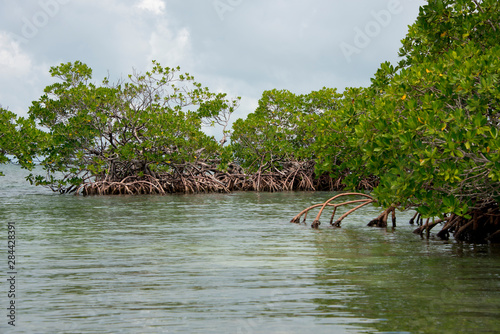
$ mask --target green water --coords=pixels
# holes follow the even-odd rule
[[[0,179],[0,244],[4,249],[1,270],[0,333],[462,333],[500,333],[500,248],[486,245],[472,245],[423,239],[411,233],[413,227],[406,224],[412,213],[398,213],[398,226],[395,230],[368,228],[365,224],[379,213],[377,208],[367,207],[346,219],[340,229],[327,228],[327,217],[318,231],[288,221],[305,207],[328,199],[333,193],[244,193],[191,195],[96,197],[61,196],[24,183],[22,173],[11,165],[3,168],[7,176]],[[7,222],[16,223],[16,327],[7,324]]]

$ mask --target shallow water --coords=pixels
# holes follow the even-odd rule
[[[7,248],[7,222],[16,222],[16,328],[7,324],[8,286],[3,284],[0,299],[0,332],[27,333],[421,333],[500,332],[500,251],[499,247],[422,239],[410,232],[414,229],[407,224],[412,213],[398,213],[398,227],[386,229],[368,228],[365,224],[380,213],[376,207],[366,207],[345,219],[340,229],[328,228],[326,215],[318,231],[304,225],[289,224],[290,219],[304,208],[330,198],[333,193],[245,193],[189,195],[90,197],[58,195],[24,182],[22,171],[13,166],[2,166],[7,177],[0,178],[0,244]],[[7,277],[7,255],[3,256],[2,276]]]

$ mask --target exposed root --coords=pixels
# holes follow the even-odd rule
[[[474,243],[500,243],[500,210],[497,204],[486,208],[471,210],[468,214],[468,218],[456,215],[452,215],[446,219],[446,222],[443,228],[437,234],[437,236],[444,240],[448,239],[451,232],[456,240]]]
[[[442,240],[448,240],[452,234],[455,240],[473,243],[500,243],[500,210],[498,206],[494,205],[486,208],[471,210],[466,217],[460,216],[453,214],[440,219],[432,219],[428,218],[424,223],[420,214],[416,214],[410,221],[410,224],[414,223],[416,218],[418,226],[413,232],[423,237],[425,232],[426,237],[429,238],[431,230],[437,225],[444,224],[440,231],[435,235]]]
[[[426,232],[427,239],[428,237],[429,239],[431,229],[440,224],[444,222],[449,220],[450,219],[446,217],[442,219],[433,220],[432,223],[428,218],[425,224],[421,224],[418,228],[413,231],[413,233],[423,236],[423,233]]]
[[[463,216],[459,216],[455,214],[447,215],[439,219],[427,218],[425,223],[421,214],[417,213],[410,219],[410,224],[416,224],[419,226],[413,232],[429,239],[432,229],[439,225],[443,225],[442,229],[436,235],[443,240],[448,240],[451,234],[456,240],[474,243],[500,243],[500,208],[498,204],[490,201],[489,204],[477,207],[469,211],[467,215]],[[332,213],[330,219],[330,225],[334,227],[340,227],[342,220],[358,209],[376,201],[371,196],[359,193],[345,193],[334,196],[325,202],[311,206],[303,210],[290,221],[293,223],[300,223],[303,216],[303,223],[305,223],[308,212],[316,208],[320,208],[318,213],[311,225],[312,228],[319,228],[321,215],[326,207],[333,207]],[[392,221],[392,226],[396,228],[396,207],[392,206],[382,212],[379,216],[368,223],[368,226],[377,227],[387,227],[389,215],[391,215]],[[349,210],[334,221],[338,207],[351,204],[357,204],[357,206]],[[355,200],[346,201],[336,204],[330,203],[343,196],[361,196],[366,198]]]
[[[409,224],[412,225],[417,224],[417,226],[423,226],[423,218],[421,214],[417,212],[416,212],[412,218],[410,219]]]
[[[305,224],[306,222],[307,215],[310,210],[318,207],[322,207],[324,204],[325,203],[321,203],[309,207],[305,209],[302,211],[291,220],[291,223],[300,223],[300,219],[303,214],[304,217],[302,223]],[[334,208],[333,214],[335,214],[335,213],[337,206],[338,205],[332,204],[328,204],[328,206],[333,206]],[[333,216],[332,214],[332,218],[333,220]]]
[[[361,202],[363,203],[359,205],[343,214],[335,223],[331,224],[332,226],[339,227],[343,219],[347,217],[350,214],[362,207],[371,203],[373,203],[373,201],[361,200],[357,200],[359,201],[351,201],[350,203],[348,202],[343,203],[343,204],[347,204],[359,202]],[[332,218],[333,220],[333,215]]]
[[[254,174],[248,174],[239,166],[231,164],[227,171],[222,171],[217,168],[217,161],[199,161],[195,163],[170,164],[171,171],[167,172],[154,172],[145,164],[138,170],[134,164],[120,164],[116,163],[104,173],[94,178],[71,190],[77,194],[81,193],[85,195],[154,194],[179,193],[196,193],[246,191],[276,192],[283,191],[315,191],[319,190],[336,191],[344,189],[343,180],[347,173],[345,173],[335,179],[326,174],[317,177],[314,171],[314,162],[310,161],[287,163],[283,165],[281,169],[274,167],[265,172],[261,170]],[[360,189],[371,189],[378,181],[374,178],[368,178],[359,182]]]
[[[367,226],[374,227],[387,227],[387,222],[389,214],[393,213],[392,214],[392,226],[396,228],[396,219],[395,210],[396,208],[392,206],[382,212],[378,217],[369,222]]]
[[[344,193],[335,196],[323,203],[314,205],[307,208],[302,211],[291,220],[292,223],[300,223],[301,216],[304,216],[303,224],[305,220],[309,211],[315,208],[321,207],[316,217],[311,226],[313,228],[318,228],[320,225],[320,218],[323,212],[326,207],[334,207],[333,212],[330,219],[330,224],[335,227],[340,227],[341,222],[345,218],[350,214],[364,206],[376,201],[370,196],[365,194],[359,193]],[[336,211],[338,207],[357,203],[361,203],[343,214],[337,221],[333,222]],[[347,201],[337,204],[331,204],[332,201],[343,196],[360,196],[365,197],[364,199]]]

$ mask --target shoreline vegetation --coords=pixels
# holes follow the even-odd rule
[[[121,180],[115,180],[105,177],[101,180],[90,182],[67,190],[76,194],[91,195],[123,195],[159,194],[180,193],[209,193],[213,192],[226,193],[238,191],[274,192],[289,191],[343,191],[346,187],[342,182],[344,177],[332,178],[328,173],[317,177],[314,171],[314,163],[301,163],[290,164],[289,168],[276,169],[272,171],[248,174],[239,166],[230,163],[228,170],[218,170],[216,164],[211,165],[203,162],[179,164],[173,165],[171,173],[148,173],[141,177],[129,176]],[[372,190],[378,182],[375,177],[360,180],[357,190]]]
[[[154,60],[146,73],[135,72],[114,83],[105,77],[100,84],[93,81],[91,68],[79,61],[64,63],[49,69],[56,82],[46,87],[43,96],[32,103],[26,119],[0,107],[0,164],[9,162],[12,155],[26,169],[33,170],[35,163],[43,166],[43,175],[30,174],[27,180],[32,184],[44,186],[58,192],[88,195],[188,193],[247,191],[320,190],[337,191],[369,191],[371,200],[349,200],[339,203],[324,203],[314,207],[335,208],[351,203],[379,205],[383,211],[369,226],[385,227],[389,216],[395,221],[396,211],[414,209],[418,212],[410,223],[417,223],[416,233],[429,237],[431,229],[442,226],[436,237],[477,243],[500,242],[500,45],[500,3],[496,0],[429,0],[402,41],[399,64],[382,63],[367,87],[347,87],[342,93],[327,87],[301,95],[285,90],[264,91],[255,111],[230,125],[230,118],[240,103],[240,98],[229,98],[225,93],[214,93],[177,68],[164,67]],[[202,131],[207,126],[218,128],[223,138],[218,140]],[[312,226],[319,227],[319,215]]]

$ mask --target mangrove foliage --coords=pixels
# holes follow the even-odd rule
[[[390,214],[395,224],[395,210],[415,209],[417,214],[411,223],[418,223],[417,233],[424,234],[440,224],[439,238],[447,239],[452,233],[456,239],[478,242],[500,241],[500,45],[500,3],[495,0],[433,0],[420,8],[419,16],[403,40],[398,64],[383,63],[373,76],[369,87],[349,87],[340,92],[333,88],[325,88],[301,95],[285,90],[264,91],[255,111],[230,125],[230,119],[241,100],[211,91],[195,81],[192,75],[153,62],[151,70],[145,73],[134,73],[114,84],[105,77],[99,85],[92,81],[92,70],[82,62],[65,63],[51,68],[50,73],[57,81],[46,88],[43,96],[33,102],[27,119],[19,118],[7,110],[0,108],[0,162],[7,162],[12,156],[26,168],[32,168],[37,157],[45,173],[29,175],[30,183],[46,186],[61,193],[104,194],[160,194],[176,192],[225,192],[237,190],[275,191],[290,190],[368,190],[371,195],[337,204],[323,202],[321,210],[356,203],[361,207],[372,202],[385,210],[370,226],[386,226]],[[203,126],[218,126],[223,137],[219,140],[206,134]],[[332,214],[331,224],[339,227],[344,215],[334,223]],[[319,215],[312,225],[320,225]],[[307,213],[307,208],[294,221]]]

